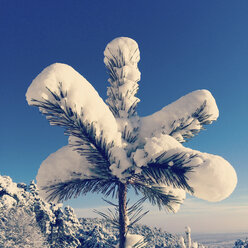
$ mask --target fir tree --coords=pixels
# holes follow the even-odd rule
[[[107,106],[102,100],[91,85],[79,74],[69,66],[61,64],[54,64],[45,69],[33,82],[29,88],[26,96],[29,104],[38,107],[52,125],[56,125],[65,128],[65,134],[69,136],[69,144],[47,158],[42,164],[37,176],[38,185],[47,199],[53,201],[61,201],[91,192],[118,198],[118,204],[109,203],[116,207],[118,213],[110,213],[110,217],[101,213],[119,228],[119,247],[124,248],[129,228],[143,216],[141,205],[144,200],[149,200],[152,204],[170,211],[177,211],[185,196],[185,192],[210,201],[219,201],[230,195],[236,184],[236,174],[230,164],[221,157],[199,152],[183,147],[181,143],[194,136],[206,125],[217,119],[218,111],[215,101],[210,92],[203,90],[193,92],[183,97],[154,114],[143,118],[138,116],[136,109],[139,100],[136,96],[140,74],[137,65],[140,59],[139,50],[136,42],[129,38],[120,37],[114,40],[108,44],[104,52],[104,61],[109,73],[109,80]],[[132,187],[136,193],[142,195],[142,199],[131,207],[127,206],[127,192]],[[224,173],[228,180],[222,180]],[[134,218],[128,223],[129,216]],[[218,163],[218,168],[212,166]],[[209,182],[206,187],[204,182]]]

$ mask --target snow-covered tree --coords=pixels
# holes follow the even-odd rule
[[[24,248],[22,247],[29,248],[48,248],[48,244],[46,239],[42,233],[36,221],[35,216],[30,210],[29,213],[26,209],[18,205],[6,211],[0,211],[0,247],[9,248]]]
[[[186,235],[185,240],[186,246],[187,248],[191,248],[192,243],[191,236],[191,228],[187,226],[185,229],[186,229],[185,232]]]
[[[51,155],[42,163],[37,176],[37,182],[43,196],[52,201],[61,201],[91,192],[101,193],[107,196],[117,196],[118,200],[120,241],[120,248],[124,248],[127,234],[127,212],[126,195],[129,188],[133,189],[158,207],[176,212],[185,198],[186,192],[205,200],[212,201],[219,201],[229,196],[235,188],[237,180],[235,171],[231,165],[221,157],[197,151],[185,147],[181,144],[195,135],[206,125],[217,119],[219,113],[214,98],[208,90],[198,90],[188,94],[157,112],[147,117],[139,117],[136,110],[139,100],[136,96],[140,74],[137,66],[140,56],[137,43],[129,38],[121,37],[114,40],[108,44],[104,52],[104,62],[109,72],[109,80],[110,86],[107,91],[108,97],[105,104],[91,84],[70,66],[63,64],[54,64],[46,68],[34,79],[27,92],[26,97],[29,104],[37,107],[44,114],[51,124],[65,128],[65,134],[69,136],[69,144]]]
[[[81,225],[76,217],[72,208],[68,207],[62,208],[62,204],[58,204],[48,203],[42,200],[39,195],[39,191],[33,180],[29,186],[23,183],[13,183],[10,177],[0,175],[0,239],[5,245],[5,241],[10,244],[14,242],[14,240],[23,240],[25,236],[21,232],[27,230],[27,234],[32,225],[35,233],[32,237],[38,241],[40,240],[38,237],[40,232],[43,238],[49,243],[49,247],[54,248],[58,247],[60,248],[64,247],[71,248],[80,247],[79,232]],[[11,229],[18,230],[19,227],[19,231],[13,231],[13,237],[10,235]],[[33,244],[29,247],[35,247]],[[14,222],[18,219],[18,223]]]
[[[201,244],[198,244],[198,242],[192,241],[191,236],[191,228],[187,226],[186,228],[185,226],[185,238],[184,238],[181,236],[179,240],[180,240],[180,244],[181,248],[203,248],[205,247]]]

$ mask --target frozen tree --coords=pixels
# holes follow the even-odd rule
[[[62,208],[62,204],[58,204],[48,203],[42,200],[39,195],[39,191],[33,180],[29,186],[23,183],[15,184],[10,177],[0,175],[0,222],[2,221],[0,228],[0,239],[13,244],[13,238],[8,239],[11,235],[6,235],[5,228],[6,225],[10,227],[15,223],[15,219],[19,218],[18,227],[21,228],[26,229],[31,226],[26,226],[26,221],[34,226],[34,230],[35,232],[37,227],[38,232],[41,232],[44,237],[52,248],[60,247],[65,247],[70,248],[79,247],[80,243],[79,238],[79,230],[81,226],[76,217],[72,208],[68,207]],[[15,240],[19,239],[22,240],[23,238],[22,232],[15,232]],[[16,216],[12,216],[15,210]]]
[[[38,225],[36,221],[35,216],[32,212],[28,212],[20,206],[16,206],[7,211],[2,211],[0,214],[0,247],[9,248],[15,247],[16,248],[24,248],[22,247],[29,248],[48,248],[47,242]]]
[[[80,246],[80,242],[76,236],[79,229],[80,225],[76,217],[72,208],[68,206],[62,209],[62,204],[50,204],[46,203],[41,199],[39,195],[39,190],[33,180],[28,187],[31,194],[33,198],[29,203],[29,207],[34,213],[36,217],[37,222],[39,226],[42,231],[46,236],[50,246],[53,248],[58,248],[63,247],[72,248]]]
[[[186,246],[187,248],[191,248],[192,243],[191,238],[191,228],[187,226],[185,229],[185,233],[186,235],[185,240]]]
[[[180,240],[180,244],[181,248],[203,248],[205,247],[201,244],[198,244],[198,242],[192,241],[191,236],[191,229],[188,225],[186,228],[185,226],[185,239],[181,236],[179,240]]]
[[[109,86],[107,92],[108,98],[105,104],[91,84],[70,66],[63,64],[54,64],[46,68],[34,79],[27,92],[26,97],[29,104],[38,107],[52,125],[56,125],[65,128],[65,134],[69,136],[68,144],[49,156],[42,164],[37,174],[37,182],[42,194],[46,199],[54,201],[61,201],[91,192],[101,193],[107,196],[111,195],[118,197],[118,218],[120,237],[120,248],[124,248],[128,229],[126,195],[129,188],[133,188],[135,192],[159,207],[176,212],[186,196],[186,192],[203,199],[210,201],[219,201],[229,196],[235,188],[237,180],[235,171],[231,165],[221,157],[197,151],[185,147],[181,144],[195,135],[205,126],[218,118],[218,110],[214,98],[208,90],[200,90],[192,92],[148,117],[139,117],[136,110],[139,100],[136,96],[140,74],[137,66],[140,56],[137,43],[129,38],[121,37],[114,40],[108,44],[104,52],[104,61],[109,73]]]

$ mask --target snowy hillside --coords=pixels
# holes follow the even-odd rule
[[[92,236],[89,240],[95,241],[96,237],[99,243],[103,242],[104,244],[111,243],[116,243],[116,238],[118,235],[118,230],[115,229],[108,223],[105,220],[96,218],[79,218],[79,220],[82,225],[81,229],[84,233],[88,233]],[[176,247],[180,248],[180,242],[179,237],[168,233],[156,228],[151,228],[145,225],[135,225],[133,229],[130,232],[133,234],[138,234],[149,238],[150,240],[146,247],[156,248],[163,247]],[[107,247],[105,246],[98,246],[101,247]]]
[[[99,219],[82,218],[78,221],[72,208],[68,207],[62,208],[62,204],[50,204],[45,202],[40,198],[38,190],[34,182],[29,185],[22,183],[13,183],[10,177],[4,176],[0,176],[0,213],[1,217],[0,232],[0,248],[27,247],[79,247],[105,247],[107,248],[117,244],[118,232],[109,225],[106,221]],[[150,235],[151,240],[148,247],[180,247],[178,237],[172,235],[157,229],[151,229],[145,226],[136,226],[132,233],[146,235]],[[28,230],[21,236],[17,233],[24,227],[21,225],[32,226],[32,230]],[[15,218],[9,214],[13,211],[21,213],[15,219],[14,223],[9,217]],[[31,240],[29,231],[32,232],[32,237],[35,233],[35,240]],[[155,243],[153,237],[157,237]]]
[[[192,233],[192,236],[193,240],[196,240],[201,243],[205,246],[209,248],[244,248],[248,243],[248,241],[244,240],[248,237],[247,233],[208,233],[210,234],[203,233],[199,234],[195,233]]]
[[[75,247],[79,247],[80,243],[76,234],[80,226],[79,222],[75,216],[72,208],[68,207],[62,209],[62,205],[49,204],[43,201],[40,197],[35,183],[33,182],[29,185],[22,183],[13,183],[10,177],[4,176],[0,176],[0,248],[25,247],[25,248],[32,247],[39,248],[50,247],[66,247],[70,248]],[[25,228],[29,225],[30,229]]]
[[[65,248],[87,248],[107,248],[114,247],[118,242],[118,230],[114,229],[111,225],[104,220],[96,218],[83,218],[77,219],[72,208],[68,207],[63,208],[61,204],[53,204],[44,202],[40,197],[36,184],[33,182],[29,185],[22,183],[14,183],[9,176],[0,176],[0,248],[19,248],[23,247],[28,248]],[[137,225],[129,232],[133,234],[138,234],[147,237],[149,241],[146,247],[153,248],[167,247],[178,248],[187,247],[182,244],[182,237],[173,235],[156,228],[152,228],[142,225]],[[237,241],[235,248],[242,248],[247,247],[248,242]]]

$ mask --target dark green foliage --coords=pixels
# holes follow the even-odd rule
[[[107,48],[110,54],[111,54],[111,58],[107,56],[105,56],[107,61],[106,68],[108,69],[109,77],[110,77],[108,81],[111,85],[112,86],[108,88],[108,95],[112,102],[112,104],[109,104],[109,108],[115,117],[119,118],[120,116],[120,110],[124,110],[128,114],[128,118],[132,118],[130,117],[137,115],[136,107],[139,100],[137,99],[131,106],[127,107],[125,103],[125,99],[128,97],[127,95],[135,95],[138,89],[138,84],[134,85],[132,89],[132,90],[127,91],[126,95],[125,95],[120,94],[118,90],[120,86],[124,84],[125,75],[119,75],[116,69],[114,68],[121,68],[126,65],[125,64],[125,58],[120,47],[118,50],[118,56],[115,56],[111,51],[111,49]],[[136,49],[130,59],[135,55],[138,50],[139,49]],[[119,103],[121,103],[121,106],[119,106]],[[118,91],[118,94],[117,92],[113,91]],[[109,103],[108,100],[106,101]]]
[[[210,124],[213,122],[208,118],[212,115],[207,114],[206,109],[206,103],[207,105],[206,99],[201,106],[190,116],[176,120],[172,122],[171,127],[172,131],[168,134],[172,136],[176,133],[183,130],[185,131],[182,134],[184,141],[189,139],[193,137],[193,136],[197,134],[203,129],[204,129],[204,125]],[[192,128],[191,124],[196,120],[198,120],[201,127],[198,129]]]
[[[65,128],[65,135],[76,137],[77,139],[72,145],[78,152],[86,157],[89,162],[93,165],[92,169],[94,173],[98,174],[98,176],[104,178],[108,178],[112,177],[111,173],[109,169],[110,164],[109,161],[109,149],[114,145],[111,143],[107,145],[105,139],[103,139],[101,135],[98,139],[96,136],[96,131],[94,125],[83,121],[83,111],[81,111],[81,117],[67,105],[65,97],[66,97],[67,93],[63,91],[62,87],[62,83],[60,83],[59,90],[59,94],[55,93],[48,89],[48,90],[53,97],[55,101],[50,101],[46,99],[42,101],[37,100],[33,99],[34,104],[33,105],[39,108],[49,121],[51,125],[56,125]],[[61,103],[61,102],[63,99],[63,109]]]
[[[162,187],[156,186],[151,186],[151,185],[141,181],[136,181],[136,183],[134,184],[132,184],[132,186],[137,193],[141,193],[145,198],[146,200],[147,198],[152,205],[157,205],[160,210],[162,210],[163,206],[167,211],[172,211],[173,213],[173,209],[170,205],[170,203],[180,203],[176,197],[170,194],[166,194],[162,191]]]
[[[139,128],[134,128],[132,131],[128,130],[127,126],[125,126],[124,131],[122,133],[122,138],[128,142],[129,143],[133,143],[137,140],[138,136],[138,133],[137,132]]]
[[[127,225],[128,230],[133,228],[136,223],[150,211],[143,211],[143,209],[142,205],[146,199],[146,197],[144,197],[142,198],[129,207],[128,206],[129,200],[126,202],[127,214],[129,221],[128,227]],[[110,223],[111,223],[114,228],[119,229],[119,206],[116,204],[112,202],[105,199],[102,199],[111,206],[112,206],[112,208],[108,208],[106,213],[96,210],[93,211],[98,214]]]
[[[195,155],[191,155],[190,157],[186,159],[186,154],[181,153],[177,153],[171,156],[166,158],[166,151],[154,160],[156,161],[148,163],[145,167],[144,165],[142,168],[141,176],[140,180],[150,180],[151,184],[154,183],[158,184],[161,183],[167,185],[171,185],[177,188],[181,188],[187,190],[193,194],[193,189],[188,185],[186,173],[193,172],[193,167],[187,165]],[[172,163],[172,165],[169,164]]]
[[[142,205],[145,201],[148,198],[144,197],[142,198],[136,202],[131,206],[127,208],[127,213],[129,220],[129,222],[128,229],[133,228],[135,224],[147,214],[148,214],[149,211],[143,211],[143,209]],[[128,204],[129,200],[127,203]]]
[[[110,195],[115,196],[117,192],[117,184],[115,179],[109,180],[101,179],[97,178],[94,178],[90,179],[76,179],[65,182],[61,182],[44,188],[44,190],[45,190],[50,193],[48,199],[50,201],[55,200],[53,199],[58,199],[58,201],[68,200],[74,196],[75,198],[79,196],[80,195],[84,195],[90,192],[95,193],[100,193],[106,195],[104,196],[108,196]]]
[[[109,108],[115,117],[120,118],[120,110],[124,110],[128,114],[128,118],[130,118],[133,116],[137,115],[137,110],[136,112],[137,103],[139,102],[138,98],[130,107],[127,107],[125,103],[125,99],[127,96],[120,93],[113,92],[115,91],[113,90],[118,90],[118,86],[119,88],[123,83],[123,81],[119,79],[117,79],[117,81],[112,82],[110,79],[110,84],[116,89],[114,89],[111,87],[108,88],[108,95],[112,102],[112,104],[109,104]],[[137,92],[138,88],[138,84],[137,86],[133,88],[132,93],[131,91],[127,91],[127,94],[133,94],[133,92]],[[106,101],[109,103],[109,99]],[[120,107],[119,104],[119,103],[121,103]]]

